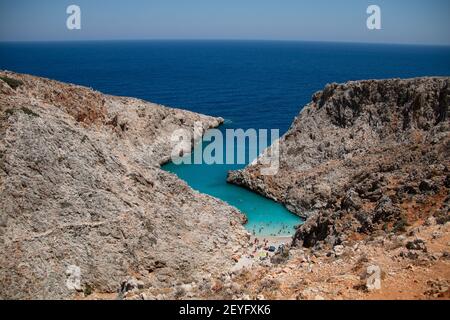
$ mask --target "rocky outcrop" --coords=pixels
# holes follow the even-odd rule
[[[406,80],[395,79],[361,81],[327,85],[324,90],[315,94],[311,103],[305,106],[288,131],[280,140],[280,171],[274,176],[261,175],[262,164],[254,164],[243,170],[229,173],[229,182],[241,185],[282,203],[290,210],[308,219],[297,231],[294,241],[307,247],[320,246],[324,243],[333,246],[370,234],[381,232],[400,232],[407,225],[434,215],[444,223],[449,220],[450,132],[450,100],[449,78],[419,78]]]
[[[196,121],[203,122],[203,132],[208,128],[218,126],[222,120],[185,111],[168,108],[136,99],[110,96],[82,87],[31,76],[0,71],[0,299],[62,299],[98,293],[122,292],[123,283],[136,282],[143,288],[164,288],[191,282],[222,272],[233,264],[232,256],[246,245],[248,235],[242,227],[244,217],[235,209],[218,200],[194,191],[176,177],[160,169],[160,164],[168,161],[172,149],[170,137],[173,131],[180,128],[191,129]]]

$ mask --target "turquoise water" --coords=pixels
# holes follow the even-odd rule
[[[284,206],[239,186],[226,183],[227,173],[230,170],[235,170],[243,168],[243,165],[229,165],[185,164],[177,165],[172,162],[163,166],[164,170],[174,173],[180,178],[187,182],[193,189],[220,199],[237,208],[247,216],[248,222],[245,226],[248,231],[255,235],[262,236],[291,236],[295,231],[295,227],[303,222],[301,218],[288,211]],[[206,145],[199,143],[195,148],[196,150],[200,149]],[[225,124],[221,129],[222,133],[229,126]],[[192,159],[193,154],[189,154],[184,157]]]

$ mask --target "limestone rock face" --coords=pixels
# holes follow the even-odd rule
[[[307,246],[313,246],[322,241],[328,242],[331,246],[340,244],[350,238],[379,231],[397,232],[406,225],[433,215],[448,222],[449,203],[450,147],[450,99],[449,78],[418,78],[406,80],[369,80],[327,85],[324,90],[315,94],[311,103],[305,106],[288,131],[280,140],[280,171],[274,176],[261,175],[261,164],[252,165],[240,171],[230,172],[228,178],[229,182],[241,185],[285,204],[288,209],[309,220],[298,229],[295,239]]]
[[[181,128],[192,129],[195,121],[202,121],[204,130],[218,126],[224,120],[180,110],[173,109],[131,98],[108,96],[84,87],[65,84],[41,78],[8,72],[0,73],[0,299],[65,299],[92,292],[114,293],[120,290],[122,282],[134,277],[146,287],[170,287],[177,283],[187,283],[218,273],[232,266],[236,249],[246,244],[248,235],[242,227],[244,218],[240,212],[218,200],[194,191],[175,176],[160,169],[160,165],[169,160],[172,148],[170,138],[173,131]],[[3,78],[20,81],[20,85],[13,89]]]

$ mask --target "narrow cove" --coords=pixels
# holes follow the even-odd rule
[[[217,198],[222,200],[238,209],[247,216],[248,222],[245,226],[247,230],[255,236],[264,237],[282,237],[294,235],[295,227],[304,222],[301,218],[287,210],[284,206],[274,201],[241,187],[227,183],[226,179],[228,171],[242,169],[246,165],[238,165],[216,164],[212,165],[202,164],[183,164],[177,165],[173,163],[169,163],[163,166],[164,170],[175,174],[181,179],[187,182],[193,189]],[[231,124],[225,124],[219,129],[223,131],[230,128]],[[202,148],[202,144],[197,144],[195,149]],[[184,156],[187,157],[192,157],[193,153]]]

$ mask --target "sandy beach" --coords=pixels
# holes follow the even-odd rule
[[[251,236],[250,240],[253,244],[255,242],[255,238],[259,240],[259,243],[263,243],[268,240],[268,246],[273,246],[277,247],[282,244],[289,244],[293,241],[291,236],[279,236],[281,237],[275,236]]]

